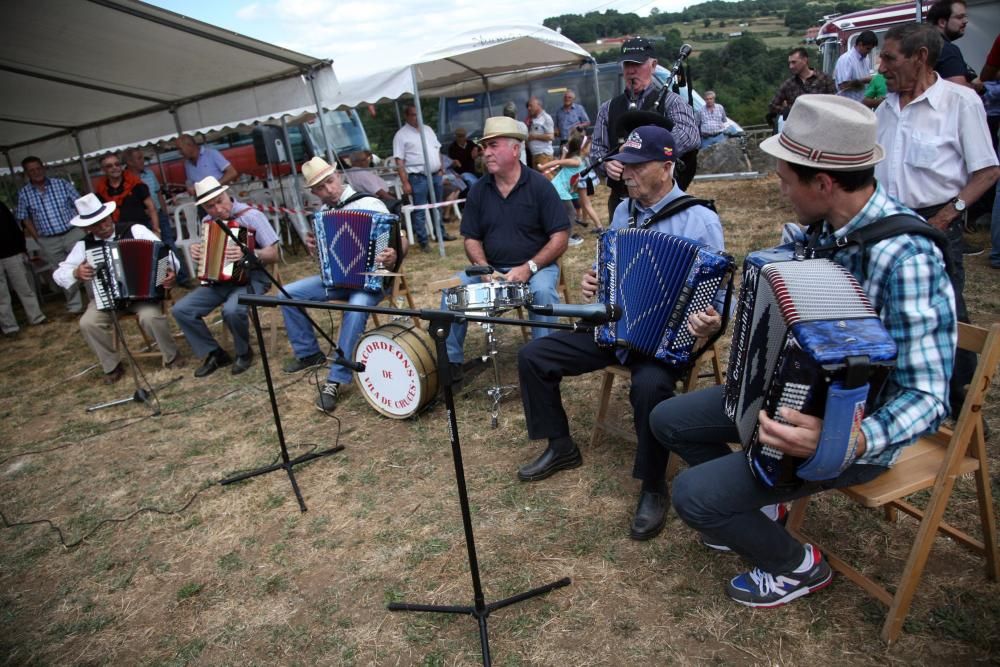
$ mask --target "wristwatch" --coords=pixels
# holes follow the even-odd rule
[[[530,258],[527,263],[530,271],[533,275],[537,273],[539,269],[538,265],[532,260]]]
[[[954,207],[957,212],[961,213],[965,211],[967,207],[966,202],[962,199],[956,196],[950,202]]]

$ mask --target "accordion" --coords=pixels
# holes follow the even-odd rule
[[[845,268],[827,259],[794,259],[791,246],[751,253],[745,261],[743,282],[735,318],[725,393],[725,411],[735,421],[753,476],[768,487],[794,487],[804,480],[819,481],[834,478],[853,462],[862,419],[871,408],[895,363],[897,348],[858,282]],[[783,421],[775,415],[780,407],[789,407],[825,420],[816,453],[807,460],[788,456],[758,441],[758,414],[762,408],[770,418]]]
[[[615,345],[640,352],[672,366],[683,366],[691,362],[695,338],[687,329],[689,314],[704,311],[712,302],[724,282],[731,291],[735,264],[732,257],[701,243],[649,229],[624,228],[607,232],[599,238],[597,253],[598,302],[621,307],[622,314],[619,320],[595,327],[595,342],[603,347]]]
[[[202,247],[202,255],[198,262],[196,278],[204,284],[226,283],[236,285],[246,285],[250,280],[249,272],[242,261],[226,262],[225,257],[227,248],[239,247],[215,221],[210,221],[203,224]],[[253,231],[238,224],[234,219],[225,223],[241,243],[246,245],[252,253],[255,247]]]
[[[387,247],[398,248],[399,234],[398,218],[394,215],[364,210],[332,210],[314,213],[313,220],[323,284],[328,288],[360,289],[372,292],[381,292],[385,285],[385,278],[375,275],[364,275],[377,269],[375,257]]]
[[[96,270],[92,285],[97,309],[103,311],[117,310],[137,301],[159,301],[165,297],[165,290],[162,286],[168,272],[172,267],[167,246],[161,242],[141,239],[124,239],[115,241],[110,240],[88,247],[85,251],[86,261]]]

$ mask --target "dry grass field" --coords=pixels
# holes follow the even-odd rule
[[[391,600],[471,605],[472,593],[443,407],[438,404],[412,420],[389,420],[375,413],[355,390],[347,394],[332,419],[314,409],[316,377],[308,373],[283,376],[279,367],[290,352],[283,337],[271,353],[286,438],[293,456],[339,443],[345,450],[296,469],[309,512],[300,513],[286,476],[280,472],[222,488],[223,477],[275,461],[278,449],[261,364],[236,379],[225,370],[201,381],[192,377],[194,364],[175,372],[143,360],[139,365],[152,385],[182,378],[159,393],[160,417],[138,403],[90,414],[84,407],[131,393],[130,383],[104,386],[74,322],[61,317],[62,303],[46,303],[52,323],[1,341],[0,510],[9,526],[0,531],[0,662],[9,665],[472,665],[480,662],[477,624],[464,616],[388,612]],[[744,568],[736,556],[708,552],[672,511],[663,535],[643,544],[627,537],[638,484],[630,478],[632,446],[611,436],[590,447],[599,374],[567,380],[564,394],[574,437],[582,444],[584,466],[529,485],[516,481],[516,468],[541,450],[527,439],[519,398],[511,397],[501,405],[499,428],[490,429],[485,373],[464,389],[456,407],[486,600],[495,600],[566,576],[572,585],[496,612],[489,620],[491,648],[497,665],[807,664],[869,665],[997,662],[1000,658],[1000,585],[984,580],[982,562],[946,539],[938,539],[901,639],[888,648],[878,639],[885,608],[840,576],[826,590],[778,610],[754,611],[732,603],[722,593],[723,582]],[[916,524],[906,517],[891,525],[830,495],[813,504],[811,524],[848,549],[869,570],[898,575]],[[717,199],[731,250],[741,261],[748,249],[775,245],[780,224],[791,216],[772,177],[755,181],[698,183],[691,192]],[[1000,272],[989,270],[985,255],[968,258],[968,296],[976,323],[1000,320]],[[424,285],[464,266],[460,242],[450,242],[446,258],[415,252],[404,265],[422,307],[438,303]],[[995,386],[986,417],[994,433],[990,446],[994,499],[1000,497],[1000,393]],[[949,518],[963,527],[975,522],[975,488],[969,479],[959,481]],[[594,255],[593,235],[567,253],[564,263],[572,285]],[[521,335],[511,326],[501,332],[504,379],[516,383],[514,354]],[[310,259],[289,254],[281,272],[287,281],[316,272]],[[484,347],[483,334],[471,327],[466,351],[477,355]],[[626,389],[614,387],[614,410],[627,411]]]

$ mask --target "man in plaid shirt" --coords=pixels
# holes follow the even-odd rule
[[[780,116],[782,120],[787,119],[790,110],[798,97],[805,94],[833,94],[837,92],[835,83],[832,79],[821,71],[812,69],[809,65],[809,55],[805,48],[797,47],[788,53],[788,66],[792,75],[782,83],[777,92],[770,103],[767,118],[769,124]],[[775,127],[780,130],[780,125]]]
[[[825,481],[804,481],[794,488],[768,487],[753,476],[743,451],[732,452],[726,443],[740,441],[736,426],[724,411],[722,385],[678,396],[657,405],[650,418],[651,427],[662,446],[681,455],[691,467],[674,480],[672,499],[679,516],[702,533],[706,547],[737,552],[754,567],[726,584],[730,598],[750,607],[775,607],[825,587],[833,572],[813,545],[798,543],[780,522],[784,502],[826,490],[868,482],[893,466],[902,449],[922,434],[936,429],[948,412],[948,388],[956,342],[955,298],[940,249],[925,236],[902,234],[868,245],[863,254],[856,245],[847,245],[830,258],[854,274],[898,347],[896,364],[872,411],[863,418],[853,452],[838,475]],[[788,198],[801,224],[822,223],[821,245],[877,223],[889,215],[912,212],[891,198],[874,178],[874,167],[886,154],[876,140],[875,114],[857,102],[835,95],[809,95],[797,101],[780,135],[767,139],[760,148],[776,158],[781,191]],[[762,410],[758,416],[760,442],[796,459],[807,459],[816,453],[824,420],[783,406],[774,420]],[[721,324],[717,316],[692,323],[691,332],[701,337],[716,332]]]
[[[720,142],[724,141],[725,137],[724,133],[728,120],[724,107],[716,102],[716,95],[714,91],[707,91],[704,95],[705,105],[696,113],[701,136],[701,150]]]
[[[22,224],[26,234],[36,240],[53,269],[66,257],[78,241],[82,240],[84,236],[82,229],[69,225],[77,213],[74,203],[80,196],[72,184],[62,179],[47,177],[45,166],[40,158],[29,156],[22,161],[22,167],[30,182],[19,191],[15,215]],[[68,312],[78,315],[84,311],[79,282],[65,291]]]

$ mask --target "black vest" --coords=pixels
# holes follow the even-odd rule
[[[608,154],[613,154],[617,152],[619,146],[626,140],[628,136],[620,136],[618,125],[621,117],[627,112],[636,110],[651,111],[657,102],[658,95],[652,93],[648,94],[643,102],[634,109],[630,109],[627,95],[623,93],[613,98],[609,104],[607,120]],[[627,189],[622,181],[608,179],[607,183],[613,193],[621,199],[625,197]]]

